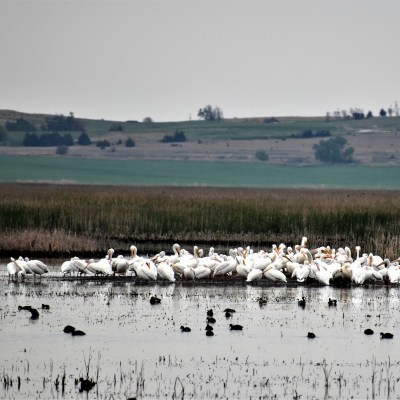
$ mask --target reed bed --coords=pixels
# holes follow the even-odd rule
[[[360,245],[365,252],[371,252],[393,259],[400,256],[400,191],[368,191],[277,189],[249,189],[154,187],[135,187],[4,184],[0,186],[0,249],[1,253],[43,253],[56,256],[65,254],[104,253],[109,246],[126,253],[132,243],[170,243],[174,242],[231,246],[247,245],[262,248],[281,242],[291,245],[297,244],[303,235],[308,236],[310,247],[329,245],[333,247]]]

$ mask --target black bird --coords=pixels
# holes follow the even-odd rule
[[[312,339],[316,338],[316,335],[312,332],[308,332],[307,337],[308,338]]]
[[[328,305],[331,306],[337,306],[337,301],[338,300],[329,298],[328,301]]]
[[[151,296],[150,300],[150,304],[152,304],[152,305],[161,303],[161,299],[156,297],[157,296]]]
[[[373,335],[374,333],[374,331],[373,330],[368,328],[369,329],[365,329],[364,332],[365,335]]]
[[[80,330],[75,330],[77,329],[74,330],[71,332],[72,336],[82,336],[86,335],[85,332],[84,332]]]
[[[235,310],[230,308],[226,308],[224,311],[225,313],[229,312],[227,313],[232,313],[237,312]]]
[[[64,327],[63,332],[67,333],[71,333],[76,330],[75,329],[73,326],[69,325],[68,325]]]
[[[25,306],[18,306],[18,310],[20,311],[21,310],[31,310],[32,307],[29,305]]]
[[[33,320],[35,320],[39,318],[39,314],[38,310],[34,308],[30,308],[29,310],[31,313],[31,317],[29,317]]]
[[[40,308],[48,310],[50,309],[50,306],[46,304],[42,304],[42,307]]]
[[[267,304],[267,300],[265,299],[260,298],[259,297],[258,302],[260,306]]]
[[[237,325],[232,324],[228,325],[230,326],[230,330],[241,330],[244,328],[240,325],[238,325],[236,324]]]
[[[206,332],[206,336],[214,336],[214,334],[212,330],[207,330]]]
[[[232,313],[228,312],[225,312],[225,317],[228,318],[232,317]]]
[[[189,327],[181,326],[180,328],[182,332],[191,332],[191,328]]]
[[[393,338],[393,334],[389,333],[385,333],[381,332],[380,335],[381,335],[381,339],[391,339]]]
[[[212,331],[213,329],[213,327],[211,325],[207,324],[205,330],[208,331]]]
[[[212,317],[207,317],[207,322],[210,323],[215,323],[216,321],[216,319]]]
[[[209,317],[213,317],[214,313],[213,315],[213,310],[211,309],[210,308],[207,312],[207,316]]]
[[[93,381],[88,379],[83,379],[82,377],[79,379],[80,383],[80,392],[87,391],[91,390],[96,384],[97,383]]]
[[[302,307],[303,308],[305,308],[306,302],[306,300],[304,296],[303,295],[301,299],[298,299],[298,305]]]

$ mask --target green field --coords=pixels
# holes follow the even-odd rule
[[[89,159],[46,157],[33,157],[1,156],[0,161],[0,182],[34,182],[118,185],[149,186],[199,186],[222,187],[279,188],[336,188],[359,189],[400,189],[400,167],[375,167],[355,165],[331,166],[307,166],[301,167],[269,165],[258,163],[232,163],[176,161],[156,161]]]

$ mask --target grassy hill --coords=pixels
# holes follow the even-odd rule
[[[211,122],[203,121],[157,122],[115,121],[83,119],[75,117],[82,127],[81,131],[61,132],[59,134],[71,134],[76,141],[83,129],[94,143],[88,146],[70,145],[67,155],[57,156],[55,147],[32,147],[22,146],[22,141],[27,132],[8,131],[8,141],[0,147],[0,158],[2,162],[0,181],[70,182],[133,185],[183,185],[253,187],[328,187],[400,189],[400,184],[396,177],[400,167],[400,117],[373,118],[360,120],[334,120],[326,121],[326,117],[283,117],[274,122],[267,118],[240,118]],[[328,132],[332,136],[343,135],[354,149],[355,165],[339,166],[324,166],[315,159],[313,146],[327,137],[314,136],[319,131]],[[37,136],[43,133],[40,129],[52,115],[30,114],[0,109],[0,126],[21,118],[27,120],[37,128]],[[177,131],[184,132],[187,141],[180,143],[162,143],[163,136],[172,135]],[[267,161],[261,161],[255,157],[258,150],[263,150],[269,157]],[[96,141],[108,139],[111,146],[102,149],[96,146]],[[135,147],[129,148],[124,145],[128,137],[135,141]]]

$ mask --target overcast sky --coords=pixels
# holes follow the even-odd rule
[[[72,111],[78,117],[124,120],[140,120],[148,116],[157,121],[177,121],[197,118],[198,109],[208,104],[221,106],[225,117],[243,117],[297,115],[324,115],[328,112],[358,107],[377,115],[381,107],[387,108],[400,98],[400,1],[325,0],[259,1],[244,0],[128,1],[74,1],[0,0],[0,108],[29,112],[67,114]]]

